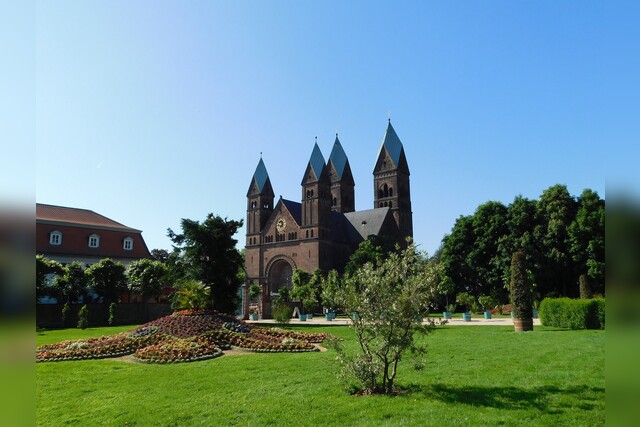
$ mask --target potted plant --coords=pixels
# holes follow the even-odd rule
[[[526,269],[526,260],[524,252],[518,251],[512,255],[511,269],[510,290],[511,301],[513,305],[514,323],[515,332],[529,331],[533,330],[532,309],[533,297],[531,284]]]
[[[479,302],[483,308],[484,312],[484,318],[487,319],[491,319],[492,317],[491,309],[496,305],[496,299],[489,295],[483,295],[478,298]]]
[[[252,302],[256,302],[256,306],[250,308],[250,312],[249,316],[251,321],[257,321],[259,318],[259,309],[260,303],[259,298],[262,292],[261,287],[256,284],[252,284],[249,288],[249,295]]]
[[[447,319],[451,319],[451,315],[454,310],[455,312],[455,304],[449,304],[448,296],[455,291],[455,284],[451,278],[447,276],[443,276],[437,286],[437,290],[439,294],[445,296],[445,310],[443,313],[443,318]],[[450,308],[453,307],[453,309]]]
[[[466,309],[462,315],[463,321],[471,321],[471,317],[470,306],[475,303],[475,298],[467,292],[463,292],[457,295],[456,302],[459,304],[463,305]]]
[[[449,304],[445,307],[445,311],[443,313],[443,318],[446,319],[451,319],[452,317],[452,315],[455,311],[457,306],[455,305],[457,304],[451,303],[453,304]]]

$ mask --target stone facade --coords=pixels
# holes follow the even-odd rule
[[[403,146],[389,121],[378,155],[374,170],[374,194],[373,209],[355,212],[355,185],[348,159],[337,136],[327,163],[316,142],[302,178],[300,203],[280,198],[276,203],[273,189],[264,162],[260,159],[247,193],[246,250],[245,264],[247,275],[244,293],[244,312],[246,317],[249,310],[248,285],[259,284],[263,291],[258,303],[262,317],[271,317],[271,299],[283,287],[290,287],[292,273],[297,268],[311,273],[318,268],[326,272],[332,269],[342,271],[350,256],[362,241],[371,235],[384,236],[400,242],[413,235],[408,165]]]

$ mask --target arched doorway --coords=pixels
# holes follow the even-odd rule
[[[293,271],[292,267],[290,263],[283,259],[279,259],[272,264],[269,270],[268,275],[268,279],[269,289],[271,293],[277,293],[280,288],[284,287],[291,288],[291,280]]]

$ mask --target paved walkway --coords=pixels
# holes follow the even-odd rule
[[[485,325],[504,326],[513,326],[513,322],[512,318],[498,318],[486,319],[478,317],[474,317],[471,321],[465,321],[460,317],[454,317],[453,319],[449,319],[448,325],[479,326]],[[347,325],[350,323],[350,319],[346,318],[337,318],[331,321],[327,321],[324,316],[314,316],[312,320],[300,321],[296,318],[290,320],[290,325],[294,325],[298,324],[303,325],[315,325],[322,326],[343,325]],[[265,320],[252,321],[246,320],[247,323],[256,324],[276,324],[277,322],[273,319],[263,319]],[[541,325],[539,317],[538,319],[533,319],[533,325]]]

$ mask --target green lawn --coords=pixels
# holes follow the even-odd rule
[[[43,426],[70,425],[144,426],[311,425],[413,425],[417,426],[524,425],[603,425],[605,392],[604,367],[604,331],[568,331],[537,327],[533,333],[514,333],[512,327],[496,326],[445,326],[427,337],[429,362],[422,372],[414,372],[408,364],[402,365],[397,383],[408,391],[396,397],[358,397],[348,395],[335,377],[335,353],[253,354],[232,355],[201,362],[171,365],[149,365],[110,360],[41,363],[36,365],[36,422]],[[37,344],[115,333],[133,327],[38,332]],[[351,340],[351,331],[346,327],[303,327],[310,331],[326,331]]]

